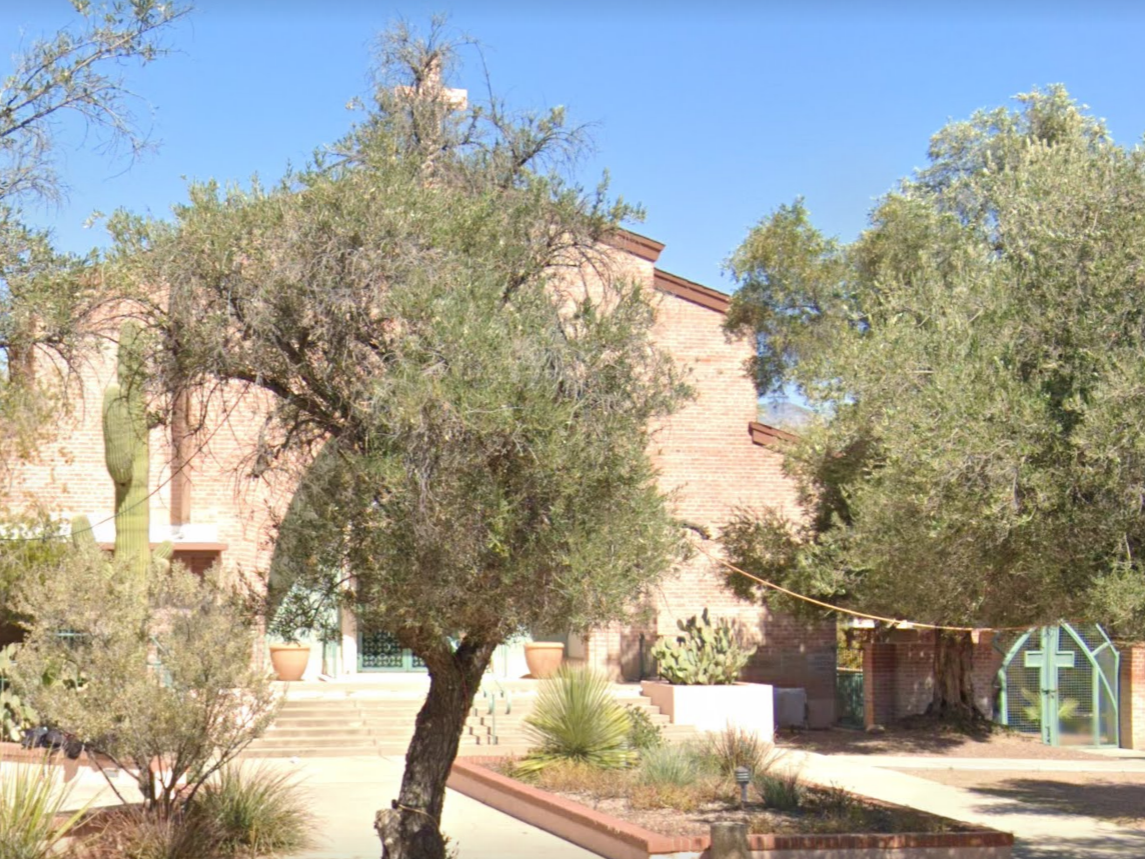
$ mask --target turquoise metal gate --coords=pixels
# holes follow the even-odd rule
[[[996,717],[999,722],[1024,732],[1039,733],[1044,743],[1052,745],[1118,746],[1119,740],[1118,695],[1119,653],[1099,624],[1063,624],[1032,629],[1017,636],[1009,645],[998,673],[999,693]]]

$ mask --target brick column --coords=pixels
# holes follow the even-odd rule
[[[1121,647],[1120,654],[1119,700],[1120,740],[1121,747],[1139,750],[1145,749],[1145,643],[1137,643]]]
[[[889,642],[868,642],[863,649],[864,696],[864,724],[867,729],[877,726],[885,726],[895,719],[896,666],[896,644]]]

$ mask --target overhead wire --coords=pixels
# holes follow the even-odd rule
[[[837,605],[794,591],[779,584],[762,578],[746,571],[726,560],[711,553],[692,540],[692,546],[701,554],[720,565],[767,588],[788,596],[833,612],[889,624],[897,628],[908,629],[914,628],[939,631],[968,632],[975,636],[985,632],[1025,631],[1032,625],[999,627],[982,627],[936,624],[889,617],[857,610]]]

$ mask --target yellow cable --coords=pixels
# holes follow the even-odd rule
[[[917,628],[944,631],[969,632],[977,635],[984,631],[1013,631],[1030,629],[1030,626],[998,627],[985,627],[953,626],[909,621],[867,613],[835,605],[801,594],[752,574],[732,564],[725,559],[715,556],[693,542],[693,546],[703,555],[737,573],[761,585],[796,599],[804,601],[828,610],[857,617],[891,624],[901,628]]]

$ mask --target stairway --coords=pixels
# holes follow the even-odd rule
[[[422,704],[424,690],[370,690],[343,684],[306,684],[309,689],[288,691],[276,721],[262,738],[258,739],[243,753],[245,757],[271,758],[294,757],[336,757],[405,754],[413,734],[416,715]],[[531,746],[523,723],[535,700],[535,681],[506,690],[508,695],[478,695],[468,717],[458,755],[491,755],[524,754]],[[697,736],[694,727],[672,724],[647,697],[640,696],[634,686],[616,685],[615,698],[624,705],[645,709],[654,723],[662,726],[666,740],[674,742]],[[496,706],[496,713],[490,712],[491,700]]]

